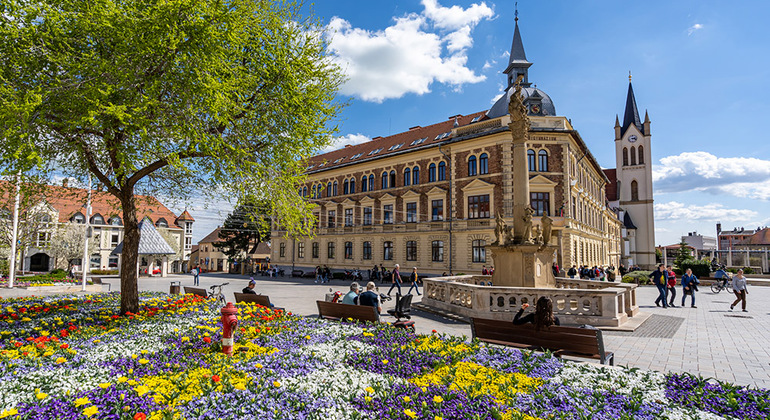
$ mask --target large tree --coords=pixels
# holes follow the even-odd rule
[[[226,218],[218,235],[220,241],[213,244],[232,260],[239,260],[258,244],[270,240],[270,223],[271,207],[267,201],[248,200],[244,204],[238,205]]]
[[[0,135],[5,138],[0,149],[0,169],[11,175],[20,169],[18,163],[36,159],[40,172],[57,172],[84,181],[88,173],[120,202],[125,230],[123,257],[121,263],[121,312],[139,310],[137,279],[138,240],[137,195],[146,194],[184,200],[201,193],[240,197],[257,189],[271,201],[275,219],[288,229],[307,233],[310,226],[302,223],[309,207],[295,192],[307,157],[327,144],[334,130],[333,121],[340,107],[335,95],[343,74],[325,55],[325,38],[314,21],[300,17],[298,4],[265,0],[99,0],[5,0],[0,7]]]

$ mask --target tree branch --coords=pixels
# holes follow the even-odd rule
[[[138,181],[156,171],[170,164],[168,158],[162,158],[138,170],[130,177],[126,181],[125,186],[129,187],[133,187]],[[181,160],[189,158],[204,157],[210,156],[208,153],[191,150],[177,154],[177,158]]]

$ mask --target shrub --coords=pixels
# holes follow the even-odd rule
[[[634,283],[642,285],[651,283],[649,276],[651,273],[651,271],[634,271],[623,276],[622,281],[624,283]]]
[[[332,279],[340,279],[340,280],[344,279],[344,272],[333,272],[332,275]]]
[[[94,275],[117,275],[120,271],[116,269],[95,269],[90,271],[90,273]]]
[[[737,273],[738,269],[740,269],[742,268],[744,272],[744,274],[753,274],[754,272],[754,270],[750,267],[730,267],[725,270],[734,274]]]
[[[9,261],[6,259],[0,259],[0,275],[4,276],[8,276],[9,274]]]
[[[65,274],[66,276],[66,271],[63,269],[58,268],[53,270],[48,274],[54,275]]]
[[[706,277],[710,275],[710,262],[703,260],[689,259],[682,262],[680,266],[682,273],[687,270],[688,268],[692,269],[694,275],[699,278]],[[678,272],[677,272],[677,274],[682,274]]]

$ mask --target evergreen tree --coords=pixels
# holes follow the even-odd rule
[[[691,254],[692,251],[688,244],[683,240],[682,240],[679,245],[680,246],[676,257],[675,258],[674,263],[678,268],[682,268],[682,264],[686,261],[693,259],[693,257]]]
[[[270,220],[271,208],[267,202],[259,202],[255,200],[250,201],[236,207],[226,218],[218,236],[221,240],[213,244],[232,260],[241,261],[244,256],[260,243],[270,241]]]

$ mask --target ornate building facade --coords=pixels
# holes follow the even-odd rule
[[[529,82],[528,71],[532,63],[527,61],[517,21],[510,57],[506,70],[507,89],[491,109],[467,115],[455,115],[437,124],[411,127],[408,131],[316,156],[310,159],[307,167],[308,183],[299,187],[299,193],[316,204],[317,230],[313,237],[287,239],[274,225],[271,262],[303,268],[327,265],[333,269],[369,268],[375,265],[415,267],[423,274],[476,273],[493,263],[485,247],[494,241],[495,218],[499,212],[509,224],[513,216],[513,193],[518,183],[529,182],[531,207],[535,210],[534,225],[538,225],[543,214],[553,218],[552,244],[559,248],[553,260],[561,267],[572,265],[617,265],[621,262],[623,225],[616,210],[608,206],[606,191],[609,180],[581,137],[566,117],[557,115],[554,103],[546,93]],[[527,150],[529,176],[527,180],[514,179],[508,105],[517,79],[521,82],[523,99],[531,122],[530,139]]]

